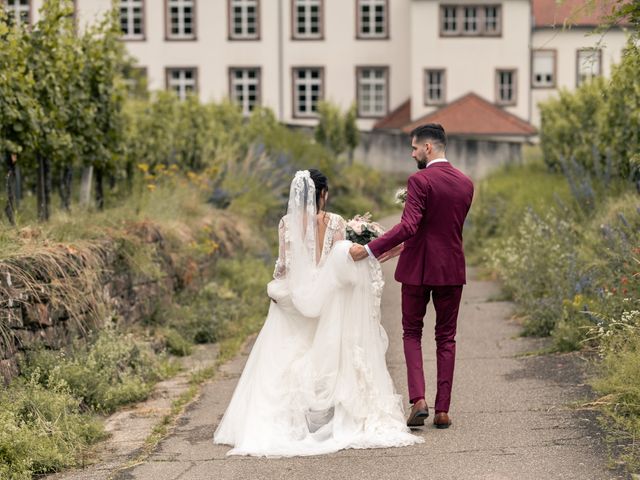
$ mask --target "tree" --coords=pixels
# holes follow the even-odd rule
[[[34,99],[40,105],[37,127],[34,131],[36,138],[34,151],[37,164],[37,183],[38,217],[41,221],[49,220],[52,168],[59,168],[73,156],[73,142],[68,127],[74,110],[69,108],[68,85],[73,79],[74,52],[72,46],[75,41],[75,26],[73,20],[73,4],[71,0],[45,0],[40,12],[40,19],[34,27],[29,38],[27,56],[28,67],[34,80]]]
[[[616,0],[611,6],[611,14],[607,17],[607,21],[604,26],[606,28],[623,23],[629,23],[632,37],[637,40],[640,35],[640,2],[632,0]],[[597,4],[597,0],[589,0],[593,4]]]
[[[357,127],[357,108],[356,104],[353,104],[348,111],[345,117],[344,130],[345,128],[345,139],[348,150],[350,165],[353,161],[354,149],[358,146],[360,139],[360,133]]]
[[[39,117],[38,106],[33,97],[34,79],[26,64],[26,46],[28,37],[24,29],[9,25],[4,9],[0,9],[0,40],[2,44],[0,51],[0,155],[4,160],[7,170],[6,183],[7,203],[5,207],[5,212],[10,223],[15,226],[16,204],[16,190],[17,186],[16,177],[18,161],[22,152],[33,150],[35,138],[33,134]]]
[[[213,142],[210,134],[212,130],[211,126],[212,122],[212,116],[206,106],[202,105],[196,95],[189,95],[186,100],[180,103],[178,111],[177,125],[173,127],[177,130],[175,150],[176,150],[176,163],[182,168],[193,171],[199,171],[204,168],[213,150]]]
[[[340,111],[339,107],[328,102],[320,102],[318,105],[319,121],[315,131],[315,140],[328,148],[337,156],[348,150],[349,152],[349,160],[352,160],[353,152],[359,141],[359,133],[357,129],[356,118],[357,114],[355,105],[352,105],[348,111],[344,114]]]
[[[118,11],[114,9],[99,22],[86,30],[81,39],[82,54],[85,61],[84,78],[89,100],[88,108],[94,113],[92,121],[94,126],[91,131],[91,138],[83,144],[82,158],[85,164],[95,168],[95,196],[98,209],[104,209],[104,190],[103,183],[106,174],[113,174],[124,157],[123,147],[125,118],[124,113],[124,104],[126,96],[126,88],[122,76],[126,66],[124,46],[120,40],[120,32]]]
[[[605,97],[601,135],[602,143],[611,155],[615,170],[624,178],[631,178],[636,181],[640,181],[640,81],[640,47],[635,40],[630,39],[625,49],[621,63],[613,68],[612,75],[605,93]]]

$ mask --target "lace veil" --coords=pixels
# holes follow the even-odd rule
[[[285,227],[284,256],[286,260],[287,279],[292,293],[308,284],[313,275],[316,265],[316,211],[316,198],[315,185],[308,170],[297,172],[291,184]]]

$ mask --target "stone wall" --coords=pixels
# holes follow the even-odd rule
[[[482,179],[497,168],[506,164],[522,162],[522,142],[499,139],[470,138],[454,136],[450,136],[447,151],[447,158],[458,168],[475,180]],[[390,131],[373,131],[371,132],[361,132],[361,139],[360,144],[354,153],[355,160],[383,172],[409,174],[416,171],[415,161],[411,157],[411,142],[408,135],[400,132]]]
[[[77,283],[74,287],[83,292],[82,278],[75,275],[46,278],[37,265],[38,258],[24,258],[20,261],[0,262],[0,326],[4,326],[0,336],[0,379],[7,381],[19,373],[19,360],[25,351],[41,346],[53,349],[60,349],[85,332],[113,320],[125,325],[136,323],[152,315],[162,302],[170,302],[174,293],[185,286],[185,279],[194,283],[211,267],[211,263],[196,264],[192,260],[178,261],[168,249],[160,230],[148,224],[137,225],[135,235],[144,246],[151,249],[156,272],[151,276],[137,272],[127,266],[122,260],[122,242],[102,240],[97,248],[100,268],[91,288],[87,285],[85,303],[80,299],[73,306],[74,312],[51,293],[55,282]],[[16,272],[21,268],[30,269],[29,284],[22,282]],[[70,256],[76,255],[77,262],[85,262],[81,252],[69,248]],[[82,315],[83,309],[86,316],[86,324],[77,321],[78,314]]]

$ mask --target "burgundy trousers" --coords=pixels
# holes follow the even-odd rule
[[[402,284],[402,317],[404,350],[407,368],[409,397],[412,404],[425,397],[425,383],[423,367],[422,344],[422,334],[427,305],[432,296],[436,313],[435,338],[436,344],[437,370],[437,392],[435,404],[435,412],[449,412],[455,363],[456,343],[455,338],[457,326],[457,319],[463,286],[417,286]]]

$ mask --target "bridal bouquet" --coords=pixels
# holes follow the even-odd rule
[[[396,192],[395,197],[395,203],[399,204],[403,204],[406,202],[407,196],[407,189],[405,188],[401,188]]]
[[[347,240],[363,245],[367,244],[372,240],[384,234],[384,230],[378,223],[371,221],[371,214],[367,212],[363,215],[357,215],[347,222]]]

